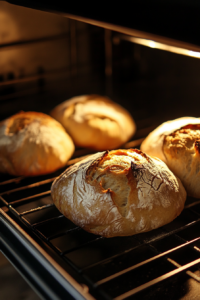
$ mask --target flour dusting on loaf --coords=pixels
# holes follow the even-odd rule
[[[52,197],[54,202],[57,207],[63,214],[77,225],[90,232],[107,237],[120,236],[126,236],[155,229],[171,221],[181,213],[186,199],[186,193],[179,179],[175,177],[163,162],[158,159],[151,158],[142,152],[136,149],[131,149],[127,150],[117,150],[102,152],[92,155],[80,162],[69,168],[59,177],[54,182],[51,189]]]

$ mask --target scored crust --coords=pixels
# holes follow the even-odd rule
[[[116,150],[97,153],[70,167],[53,182],[51,192],[53,200],[57,208],[68,218],[77,225],[90,232],[107,237],[122,236],[126,236],[148,231],[159,227],[170,222],[180,214],[184,206],[186,198],[186,193],[184,188],[181,183],[161,160],[152,158],[137,149],[131,149],[127,150]]]
[[[73,153],[74,151],[74,145],[72,140],[60,123],[55,120],[46,114],[35,112],[21,112],[5,120],[0,123],[0,172],[4,173],[8,173],[15,176],[35,176],[50,173],[64,166]]]
[[[143,142],[141,146],[141,150],[146,152],[148,155],[155,156],[163,160],[168,166],[174,174],[180,178],[188,194],[193,197],[200,198],[200,146],[200,118],[185,117],[164,123],[154,130]]]
[[[129,140],[136,130],[136,126],[134,121],[129,113],[124,108],[110,100],[109,98],[97,95],[85,95],[72,98],[55,107],[51,113],[52,116],[63,125],[66,130],[70,135],[77,146],[91,148],[97,150],[113,149],[118,147]]]

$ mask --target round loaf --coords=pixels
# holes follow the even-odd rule
[[[147,153],[148,155],[157,157],[164,161],[176,176],[180,178],[188,194],[193,197],[198,198],[200,197],[200,127],[200,118],[185,117],[170,121],[166,122],[162,124],[147,136],[147,137],[143,142],[141,146],[141,150]]]
[[[129,140],[136,130],[136,125],[130,114],[122,107],[109,99],[98,95],[86,95],[75,97],[60,104],[51,112],[51,116],[53,117],[61,123],[72,138],[76,146],[89,148],[97,150],[113,149],[118,147]]]
[[[74,151],[74,145],[72,140],[60,123],[49,116],[42,113],[34,112],[21,112],[5,120],[0,123],[0,172],[4,173],[8,173],[15,176],[32,176],[50,173],[64,166],[73,153]]]
[[[152,230],[170,222],[180,214],[183,209],[186,198],[186,192],[180,180],[174,176],[174,175],[162,161],[156,158],[152,158],[137,149],[131,149],[127,150],[116,150],[97,153],[70,167],[53,182],[51,192],[54,203],[61,213],[77,225],[89,232],[107,237],[122,236],[127,236]]]

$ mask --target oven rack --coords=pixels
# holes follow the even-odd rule
[[[108,239],[88,233],[76,226],[59,212],[54,205],[50,193],[50,188],[53,181],[63,170],[59,170],[53,174],[39,177],[27,178],[13,178],[5,180],[0,183],[0,220],[2,228],[1,237],[1,247],[3,252],[34,287],[40,295],[46,299],[54,299],[55,293],[59,290],[57,294],[58,299],[70,294],[72,298],[80,299],[93,297],[99,299],[141,299],[160,299],[178,299],[177,295],[185,295],[187,285],[194,281],[198,284],[196,288],[200,288],[200,200],[188,197],[185,208],[181,215],[172,222],[162,227],[152,231],[128,237],[121,237]],[[138,147],[143,139],[139,139],[125,145],[127,147]],[[38,267],[45,274],[46,282],[38,280]],[[175,287],[170,298],[166,282],[171,282]],[[82,158],[78,157],[68,161],[69,166]],[[79,150],[75,155],[86,154],[85,150]],[[11,252],[10,246],[14,247],[15,254]],[[34,270],[28,274],[26,268]],[[20,251],[24,252],[28,252],[22,257]],[[178,288],[183,282],[185,287]],[[63,277],[68,285],[63,283]],[[45,285],[51,287],[46,290]],[[20,262],[16,259],[19,255]],[[11,233],[11,239],[7,239]],[[22,241],[21,246],[17,245]],[[50,270],[53,266],[54,271]],[[53,257],[55,261],[51,262]]]

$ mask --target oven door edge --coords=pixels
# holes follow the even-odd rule
[[[25,231],[0,208],[0,249],[2,252],[22,276],[42,299],[64,299],[62,298],[84,300],[82,299],[94,300],[94,298],[89,294],[87,289],[78,284],[71,276],[54,261],[51,256],[50,256],[36,243],[32,237],[28,235]]]

